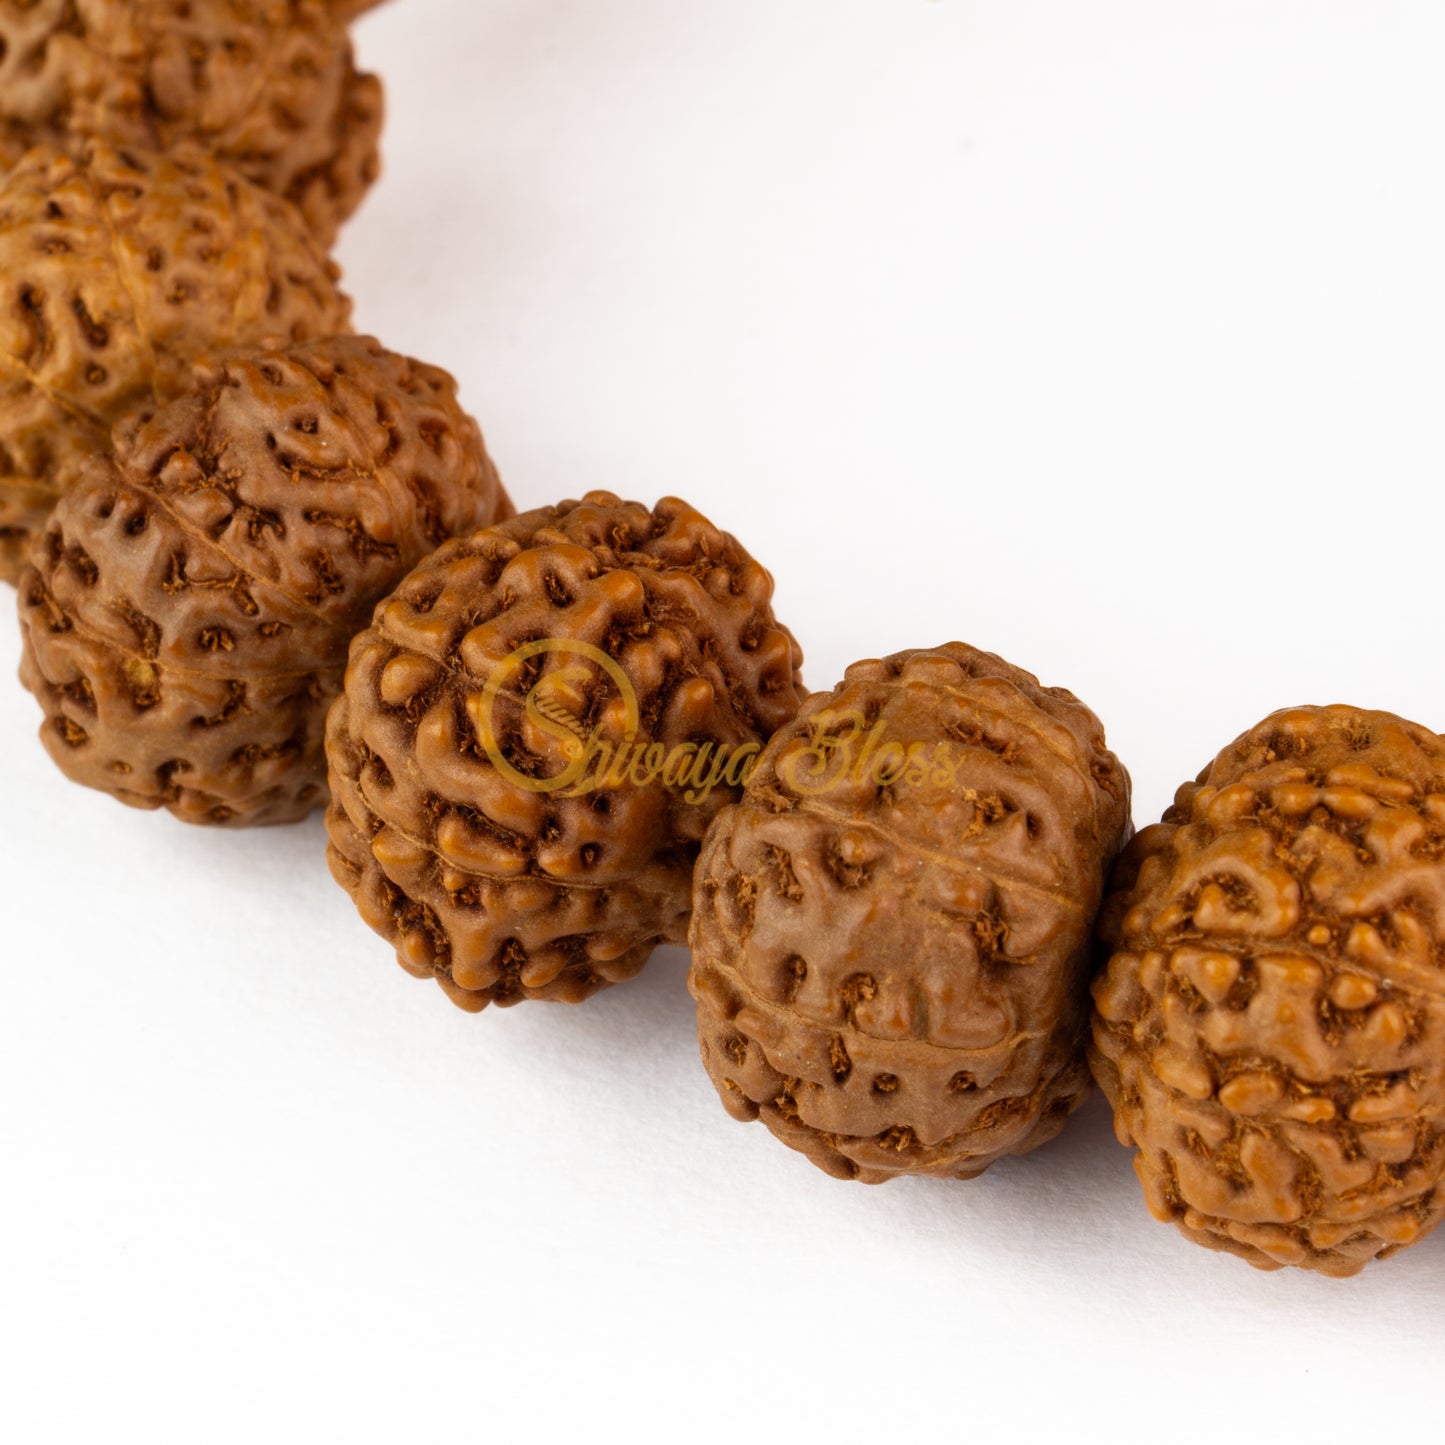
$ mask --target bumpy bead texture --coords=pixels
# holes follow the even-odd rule
[[[286,203],[252,185],[199,149],[184,147],[164,156],[98,144],[78,160],[51,148],[36,149],[0,186],[0,579],[15,580],[28,543],[87,459],[108,449],[111,426],[136,405],[177,396],[189,387],[196,357],[273,338],[299,340],[349,330],[350,304],[337,288],[338,273]]]
[[[1278,712],[1226,749],[1124,855],[1102,928],[1114,955],[1096,987],[1093,1067],[1115,1110],[1120,1141],[1137,1147],[1136,1164],[1151,1210],[1199,1243],[1232,1253],[1263,1269],[1290,1265],[1346,1276],[1422,1237],[1445,1215],[1445,746],[1431,732],[1385,713],[1337,706]]]
[[[0,169],[15,164],[34,143],[73,147],[94,139],[164,151],[188,142],[203,145],[258,185],[293,202],[323,243],[331,243],[341,222],[353,212],[379,171],[377,147],[384,112],[378,78],[356,72],[344,19],[323,0],[0,0]]]
[[[854,665],[836,692],[811,698],[796,721],[773,738],[738,805],[721,815],[709,835],[697,869],[691,975],[703,1061],[728,1111],[741,1120],[761,1119],[775,1135],[836,1177],[876,1183],[904,1173],[971,1178],[1003,1155],[1024,1152],[1054,1137],[1090,1087],[1084,1056],[1093,926],[1107,868],[1129,830],[1129,780],[1092,712],[1073,697],[992,655],[955,643]],[[870,735],[881,739],[871,767],[863,765]]]
[[[685,936],[693,866],[707,824],[739,788],[721,783],[695,802],[664,782],[547,792],[527,785],[563,776],[576,744],[563,729],[526,705],[545,694],[577,727],[620,749],[631,730],[659,749],[756,746],[797,712],[801,650],[771,613],[772,578],[737,542],[683,502],[668,498],[652,509],[598,491],[445,545],[406,580],[353,645],[345,692],[329,720],[331,866],[370,925],[393,943],[405,969],[438,982],[465,1009],[541,998],[574,1002],[637,973],[656,944]],[[582,645],[615,662],[636,697],[638,716],[629,722],[618,685],[573,648],[543,653],[505,681],[491,719],[482,716],[488,682],[519,646],[547,639]],[[504,774],[478,734],[491,726],[498,756],[515,774]]]
[[[371,339],[344,335],[281,350],[241,353],[202,371],[191,394],[118,428],[115,461],[96,463],[58,506],[19,585],[25,649],[21,675],[45,708],[44,745],[68,776],[140,807],[165,807],[190,822],[239,824],[291,821],[325,801],[324,716],[341,686],[349,643],[377,602],[428,552],[453,533],[484,526],[510,510],[475,423],[461,408],[447,373],[390,353]]]

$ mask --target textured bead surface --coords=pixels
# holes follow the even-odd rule
[[[1265,1268],[1295,1266],[1346,1276],[1420,1238],[1445,1216],[1445,745],[1433,733],[1386,713],[1338,706],[1280,711],[1240,738],[1179,794],[1162,823],[1143,830],[1121,860],[1101,930],[1114,955],[1095,986],[1094,1071],[1114,1107],[1120,1142],[1138,1147],[1136,1164],[1151,1211],[1196,1241]]]
[[[295,203],[324,244],[333,240],[340,222],[353,212],[379,171],[377,148],[383,109],[380,81],[355,71],[344,15],[322,0],[0,0],[0,168],[14,164],[29,146],[42,142],[68,147],[94,139],[164,151],[183,143],[200,143],[255,183]]]
[[[733,538],[675,498],[649,508],[600,492],[530,513],[442,548],[406,580],[353,645],[344,694],[329,718],[331,867],[369,924],[393,944],[405,969],[439,983],[465,1009],[537,998],[574,1002],[639,972],[655,944],[685,937],[694,860],[709,821],[740,789],[721,776],[706,788],[648,777],[647,755],[669,753],[710,778],[721,749],[757,748],[798,710],[801,652],[771,613],[772,578]],[[618,785],[583,789],[604,754],[635,760]],[[516,648],[541,641],[561,644],[514,667]]]
[[[450,535],[488,524],[510,509],[475,423],[461,408],[447,373],[390,353],[370,338],[343,336],[281,350],[241,353],[200,370],[195,390],[152,413],[141,412],[117,429],[115,462],[96,462],[57,507],[19,584],[25,649],[21,676],[43,704],[45,746],[68,777],[140,807],[166,807],[186,821],[239,825],[291,821],[324,801],[324,717],[342,682],[348,645],[378,601],[426,554]]]
[[[195,358],[274,337],[297,340],[348,330],[351,304],[337,288],[338,273],[289,206],[192,147],[164,156],[97,145],[81,160],[52,149],[36,149],[0,185],[0,541],[0,579],[15,580],[28,542],[89,457],[108,451],[110,427],[137,404],[177,396],[189,386]]]
[[[1090,1088],[1084,1057],[1093,926],[1105,874],[1129,827],[1129,780],[1092,712],[1074,698],[993,656],[956,643],[853,665],[835,693],[811,697],[796,721],[773,737],[739,804],[723,812],[709,833],[696,874],[691,976],[703,1061],[730,1114],[757,1120],[834,1176],[876,1183],[904,1173],[972,1177],[1002,1155],[1025,1152],[1054,1136]]]

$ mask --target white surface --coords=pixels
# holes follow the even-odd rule
[[[361,54],[389,83],[388,171],[341,248],[362,327],[455,370],[522,505],[604,485],[647,500],[678,491],[740,535],[778,575],[778,610],[806,643],[811,684],[828,687],[852,658],[963,636],[1084,696],[1134,773],[1141,822],[1229,739],[1276,706],[1354,700],[1445,727],[1439,568],[1445,337],[1445,16],[1436,2],[1015,0],[396,0],[357,27]],[[8,1441],[598,1439],[1090,1438],[1339,1441],[1386,1419],[1392,1440],[1439,1422],[1445,1233],[1353,1283],[1257,1274],[1153,1224],[1097,1101],[1058,1144],[969,1184],[840,1185],[722,1111],[697,1061],[680,953],[577,1011],[538,1005],[471,1018],[401,972],[325,874],[321,825],[243,836],[198,833],[65,786],[34,742],[35,704],[13,684],[0,687],[0,875],[6,930],[0,988],[1,1437]],[[0,628],[0,674],[13,676],[18,644]]]

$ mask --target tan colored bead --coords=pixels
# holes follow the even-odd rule
[[[370,338],[342,336],[233,356],[199,369],[194,390],[161,408],[139,412],[117,430],[115,459],[97,462],[55,510],[18,585],[25,644],[22,677],[45,708],[42,740],[66,776],[139,807],[164,807],[187,821],[236,825],[291,821],[325,801],[324,720],[341,684],[350,640],[407,569],[452,533],[490,523],[510,509],[475,423],[460,406],[448,374],[386,351]]]
[[[0,272],[6,279],[6,297],[0,304],[0,579],[15,580],[27,546],[89,459],[108,450],[111,426],[135,406],[177,397],[190,387],[197,358],[273,339],[299,341],[349,330],[350,303],[337,287],[339,273],[287,203],[253,185],[194,146],[160,154],[96,145],[78,159],[53,148],[36,148],[0,185]],[[207,518],[192,513],[188,524],[205,529]],[[182,488],[185,478],[177,474],[167,484]]]
[[[252,182],[294,203],[323,245],[329,245],[379,173],[377,146],[384,106],[378,78],[356,71],[344,20],[365,5],[350,0],[143,0],[86,0],[79,5],[0,0],[0,169],[15,164],[31,145],[47,144],[73,150],[93,140],[163,152],[191,144],[203,146]]]
[[[651,509],[599,492],[521,516],[443,546],[405,578],[353,645],[344,694],[330,714],[327,743],[333,799],[327,818],[332,872],[411,973],[436,979],[454,1003],[472,1011],[537,999],[577,1002],[638,973],[657,944],[686,936],[694,861],[709,822],[741,789],[724,773],[708,788],[646,774],[653,747],[696,766],[726,749],[751,755],[799,706],[801,650],[772,614],[772,578],[735,540],[677,498]],[[603,750],[631,766],[597,785]],[[540,642],[546,645],[521,671],[516,649]],[[628,722],[624,683],[638,714]]]
[[[757,1120],[832,1176],[874,1183],[905,1174],[971,1178],[1005,1155],[1023,1153],[1054,1137],[1087,1091],[1082,1045],[1093,964],[1092,925],[1107,869],[1129,827],[1129,782],[1096,717],[1074,697],[991,655],[953,643],[853,665],[836,691],[815,698],[771,740],[739,804],[724,811],[710,830],[696,871],[691,976],[703,1062],[730,1115]],[[1125,987],[1101,984],[1100,1005],[1127,1030],[1140,989],[1133,979]],[[1167,972],[1168,955],[1155,952],[1131,963],[1149,977]],[[1179,1082],[1208,1094],[1212,1081],[1190,1070]],[[924,765],[950,749],[948,769]]]
[[[1445,943],[1445,810],[1438,806],[1445,770],[1445,743],[1429,731],[1390,715],[1341,706],[1295,709],[1272,716],[1224,750],[1196,783],[1184,785],[1163,823],[1142,831],[1120,862],[1100,927],[1113,955],[1095,985],[1093,1069],[1114,1108],[1117,1135],[1132,1146],[1149,1209],[1200,1244],[1233,1253],[1261,1268],[1297,1267],[1346,1276],[1422,1237],[1445,1216],[1445,986],[1439,962]],[[1211,1098],[1203,1086],[1216,1076],[1224,1081]],[[1147,965],[1167,952],[1167,972]]]

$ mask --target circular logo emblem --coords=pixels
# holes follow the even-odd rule
[[[596,727],[590,732],[577,714],[578,698],[592,698],[599,686],[611,689],[622,702],[625,738],[634,737],[640,728],[640,710],[634,686],[618,662],[601,649],[580,640],[543,638],[520,645],[494,669],[472,714],[485,752],[499,772],[519,790],[541,793],[559,792],[578,783],[598,746]],[[522,699],[522,714],[537,731],[554,740],[568,764],[557,776],[538,778],[522,772],[507,758],[500,745],[494,721],[497,701],[528,661],[547,654],[559,654],[576,660],[545,669]]]

